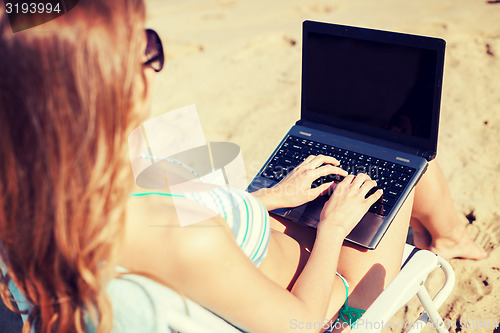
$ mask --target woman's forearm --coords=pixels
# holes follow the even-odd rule
[[[317,315],[319,320],[325,320],[327,309],[332,296],[335,277],[341,248],[344,238],[345,229],[341,226],[324,226],[322,230],[319,229],[311,254],[307,263],[293,287],[292,292],[295,296],[307,304],[307,307]]]

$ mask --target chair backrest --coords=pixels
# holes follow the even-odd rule
[[[126,333],[146,332],[169,333],[177,331],[185,333],[208,333],[212,332],[229,333],[241,332],[240,330],[225,321],[211,312],[163,285],[143,276],[132,274],[126,274],[121,277],[113,280],[108,284],[107,291],[111,299],[113,310],[113,332]],[[19,315],[11,311],[0,301],[0,332],[7,332],[12,333],[21,332],[23,322],[27,320],[28,314]],[[29,304],[24,296],[11,280],[8,287],[17,305],[18,309],[22,311],[29,310]],[[87,326],[87,333],[95,333],[95,326],[89,322]],[[0,259],[0,269],[5,272],[5,268]]]
[[[186,298],[182,297],[171,289],[164,286],[143,276],[128,274],[118,279],[114,279],[109,285],[107,290],[113,304],[114,318],[114,331],[127,333],[148,332],[169,333],[173,330],[185,333],[207,333],[211,332],[230,333],[241,332],[241,331],[206,309]]]
[[[113,332],[127,333],[144,332],[167,333],[175,332],[192,333],[237,333],[242,331],[206,309],[186,298],[181,296],[171,289],[146,277],[132,274],[124,274],[122,277],[112,280],[107,288],[113,307],[114,323]],[[406,246],[403,261],[403,269],[395,279],[377,299],[360,320],[370,323],[387,322],[390,317],[411,298],[425,291],[423,283],[431,271],[437,268],[443,269],[447,277],[444,287],[437,295],[434,301],[423,302],[426,312],[436,314],[437,310],[452,290],[454,282],[453,270],[449,264],[434,254],[428,251],[415,251],[414,247]],[[27,309],[28,305],[24,297],[12,282],[9,287],[20,309]],[[366,325],[356,325],[353,330],[365,332],[379,332],[376,326],[372,329]],[[95,331],[92,325],[88,325],[88,333]],[[426,322],[425,318],[421,321],[425,327]],[[28,316],[23,315],[23,321]],[[7,332],[16,332],[14,329]]]

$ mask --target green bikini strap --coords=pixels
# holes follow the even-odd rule
[[[348,323],[351,327],[355,325],[357,320],[361,318],[367,310],[357,309],[359,308],[354,308],[346,304],[344,304],[344,306],[340,309],[339,316],[340,320],[343,322]]]
[[[141,192],[137,193],[131,193],[130,196],[133,197],[138,197],[154,195],[164,196],[171,197],[185,197],[185,195],[168,193],[166,192]]]
[[[366,311],[366,310],[355,308],[352,307],[347,304],[348,300],[348,289],[349,285],[343,276],[338,273],[336,274],[340,277],[343,282],[344,286],[346,290],[346,299],[343,306],[341,307],[337,321],[341,321],[345,323],[348,323],[351,327],[355,325],[357,320],[362,317],[362,316]]]

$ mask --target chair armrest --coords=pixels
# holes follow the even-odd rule
[[[357,322],[353,329],[355,332],[368,332],[372,333],[381,331],[393,315],[419,292],[421,288],[425,288],[424,283],[431,272],[437,268],[442,268],[445,273],[446,279],[444,286],[435,297],[432,305],[435,310],[440,307],[452,291],[455,281],[455,277],[451,266],[443,259],[431,252],[424,250],[420,250],[414,254],[404,266],[401,271],[389,285],[374,302],[362,317]]]

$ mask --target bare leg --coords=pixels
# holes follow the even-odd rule
[[[486,258],[488,256],[485,250],[478,246],[474,242],[467,233],[464,221],[461,220],[456,210],[445,178],[437,162],[434,161],[430,163],[427,171],[421,179],[416,187],[414,204],[412,214],[411,225],[414,232],[414,240],[416,246],[424,249],[428,249],[438,254],[445,259],[458,258],[472,259],[477,260]]]
[[[350,284],[348,305],[355,308],[363,309],[367,309],[385,288],[394,278],[398,274],[400,270],[404,246],[411,214],[413,201],[413,192],[406,200],[388,230],[375,250],[365,250],[345,243],[341,253],[339,261],[338,272],[343,275]],[[332,300],[332,310],[338,307],[335,300]],[[343,296],[342,303],[345,299],[345,293]]]

